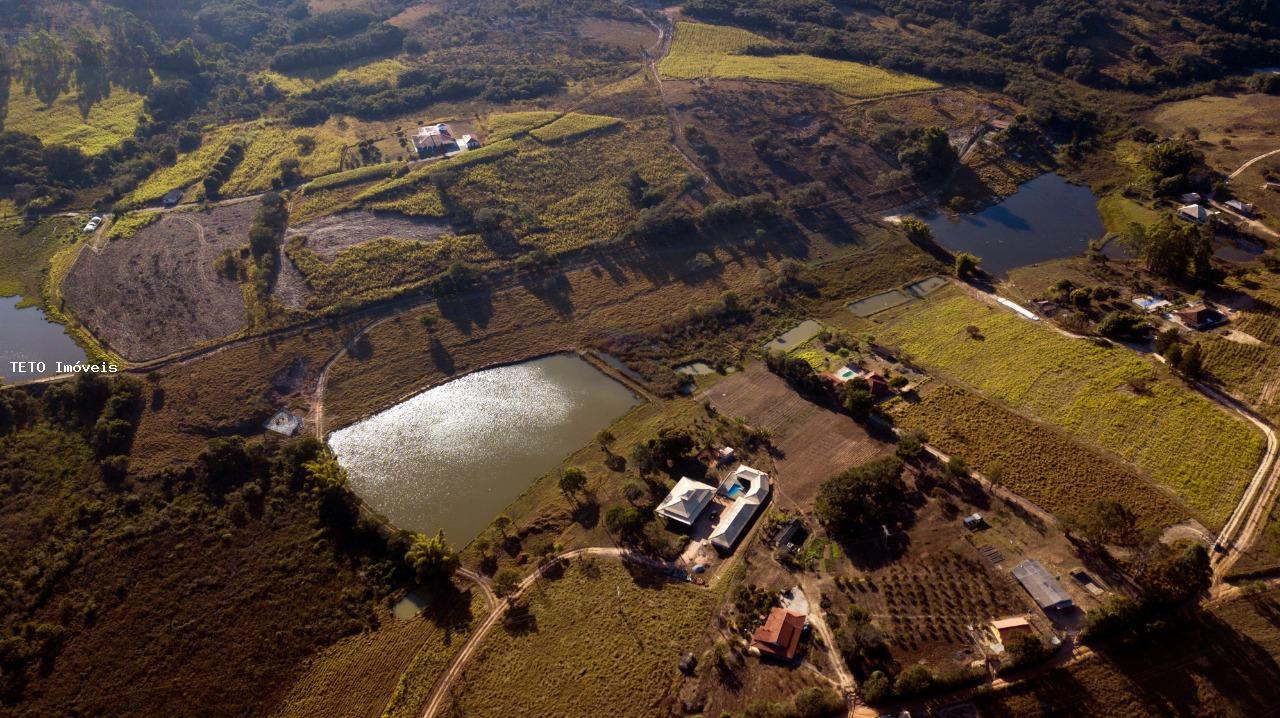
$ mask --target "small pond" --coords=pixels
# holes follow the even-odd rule
[[[539,476],[559,465],[565,456],[590,442],[594,435],[641,401],[628,389],[574,354],[559,354],[527,362],[475,372],[426,391],[365,420],[333,433],[328,441],[350,477],[352,488],[374,509],[385,515],[399,528],[431,534],[442,528],[453,545],[461,547],[477,535]]]
[[[0,297],[0,376],[6,384],[56,373],[58,361],[73,364],[86,359],[85,353],[67,333],[62,325],[48,321],[39,307],[18,307],[20,297]],[[15,373],[11,363],[16,361],[45,362],[44,372]]]
[[[1019,191],[999,204],[975,214],[956,217],[939,214],[925,219],[940,244],[951,251],[967,251],[981,257],[984,270],[995,275],[1003,275],[1010,269],[1049,260],[1082,254],[1091,240],[1102,237],[1105,233],[1096,205],[1097,199],[1088,188],[1071,184],[1057,174],[1045,174],[1022,185]]]

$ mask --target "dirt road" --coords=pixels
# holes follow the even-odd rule
[[[1247,161],[1229,175],[1227,179],[1228,182],[1241,174],[1251,166],[1261,160],[1273,155],[1280,154],[1280,149],[1276,149],[1257,156]]]

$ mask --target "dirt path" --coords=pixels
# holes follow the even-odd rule
[[[676,134],[678,119],[675,112],[667,101],[661,75],[657,67],[658,62],[667,54],[674,36],[674,28],[665,14],[666,24],[656,22],[639,8],[628,7],[658,32],[659,38],[653,48],[643,51],[646,68],[656,84],[660,100],[666,113],[671,131],[670,145],[683,159],[688,166],[701,177],[707,185],[717,186],[708,173],[679,145]]]
[[[1280,233],[1278,233],[1258,220],[1244,216],[1222,203],[1213,200],[1209,200],[1209,204],[1215,209],[1231,216],[1242,225],[1267,238],[1276,239],[1280,238]]]
[[[1214,566],[1214,583],[1218,585],[1243,552],[1254,542],[1265,526],[1280,483],[1280,449],[1275,430],[1268,422],[1239,401],[1214,388],[1195,382],[1195,386],[1200,392],[1237,413],[1258,427],[1266,436],[1267,448],[1262,461],[1247,487],[1243,497],[1217,537],[1214,545],[1225,549],[1225,553],[1214,552],[1212,559]]]
[[[1254,164],[1259,161],[1273,155],[1280,154],[1280,149],[1276,149],[1257,156],[1245,162],[1227,177],[1228,182],[1241,174]]]

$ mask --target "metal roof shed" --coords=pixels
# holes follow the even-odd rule
[[[1012,574],[1043,610],[1051,609],[1060,610],[1070,608],[1074,605],[1070,597],[1054,577],[1046,570],[1044,566],[1034,559],[1027,559],[1015,566],[1012,570]]]

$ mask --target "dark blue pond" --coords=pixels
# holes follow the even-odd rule
[[[1088,188],[1071,184],[1057,174],[1045,174],[1022,185],[1017,192],[999,204],[973,215],[949,216],[941,214],[923,217],[941,245],[952,251],[969,251],[982,259],[982,267],[991,274],[1002,275],[1012,268],[1084,253],[1091,240],[1102,237],[1105,232],[1096,205],[1096,198]]]

